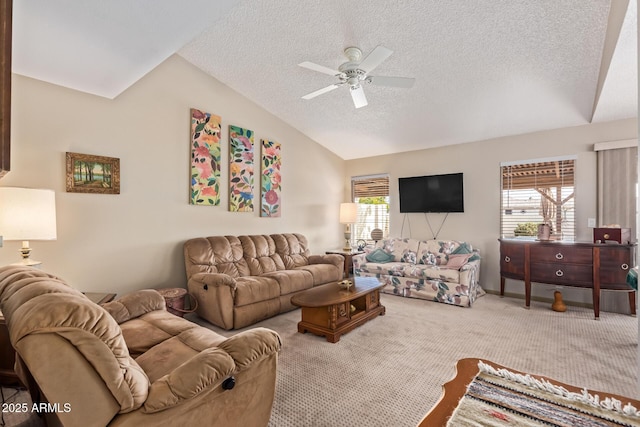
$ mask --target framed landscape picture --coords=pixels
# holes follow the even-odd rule
[[[88,193],[115,194],[120,194],[120,160],[116,158],[67,152],[66,155],[66,192]]]

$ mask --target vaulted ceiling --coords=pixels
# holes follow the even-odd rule
[[[426,0],[347,2],[339,0],[191,0],[183,3],[172,0],[14,0],[13,35],[13,72],[19,74],[113,99],[174,53],[187,60],[343,158],[350,159],[474,141],[529,132],[637,117],[637,0],[449,0]],[[366,55],[380,44],[394,52],[370,73],[376,76],[415,77],[412,89],[394,88],[362,83],[369,105],[355,109],[347,84],[307,101],[302,96],[337,82],[336,77],[297,66],[306,60],[334,70],[347,60],[342,51],[355,45]]]

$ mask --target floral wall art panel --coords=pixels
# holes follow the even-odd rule
[[[253,212],[254,208],[253,202],[254,180],[254,163],[253,150],[254,142],[253,131],[234,126],[229,126],[229,147],[230,163],[229,174],[230,178],[229,187],[229,210],[235,212]]]
[[[281,145],[276,142],[266,140],[262,140],[261,186],[261,217],[280,217],[281,211]]]
[[[221,152],[220,143],[221,117],[195,109],[191,109],[191,181],[190,204],[217,206],[220,202],[220,172]]]

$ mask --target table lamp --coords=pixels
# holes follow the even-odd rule
[[[19,251],[22,255],[21,265],[36,266],[42,263],[29,258],[31,250],[29,240],[56,240],[56,221],[55,194],[54,190],[10,187],[0,187],[0,235],[7,241],[15,240],[22,241],[22,247]]]
[[[345,245],[343,248],[344,251],[351,251],[351,246],[350,242],[351,236],[351,224],[355,223],[357,219],[357,203],[341,203],[340,208],[340,223],[345,225],[345,230],[344,234],[345,240]]]

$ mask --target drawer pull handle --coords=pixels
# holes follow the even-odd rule
[[[626,271],[627,270],[629,269],[629,265],[625,263],[624,262],[621,266],[622,269]]]
[[[559,270],[555,272],[556,276],[561,277],[564,275],[563,271],[561,270]]]
[[[557,253],[555,256],[556,259],[561,260],[564,258],[563,254],[561,253]]]
[[[511,260],[509,256],[505,256],[504,259],[505,262],[509,263]]]

